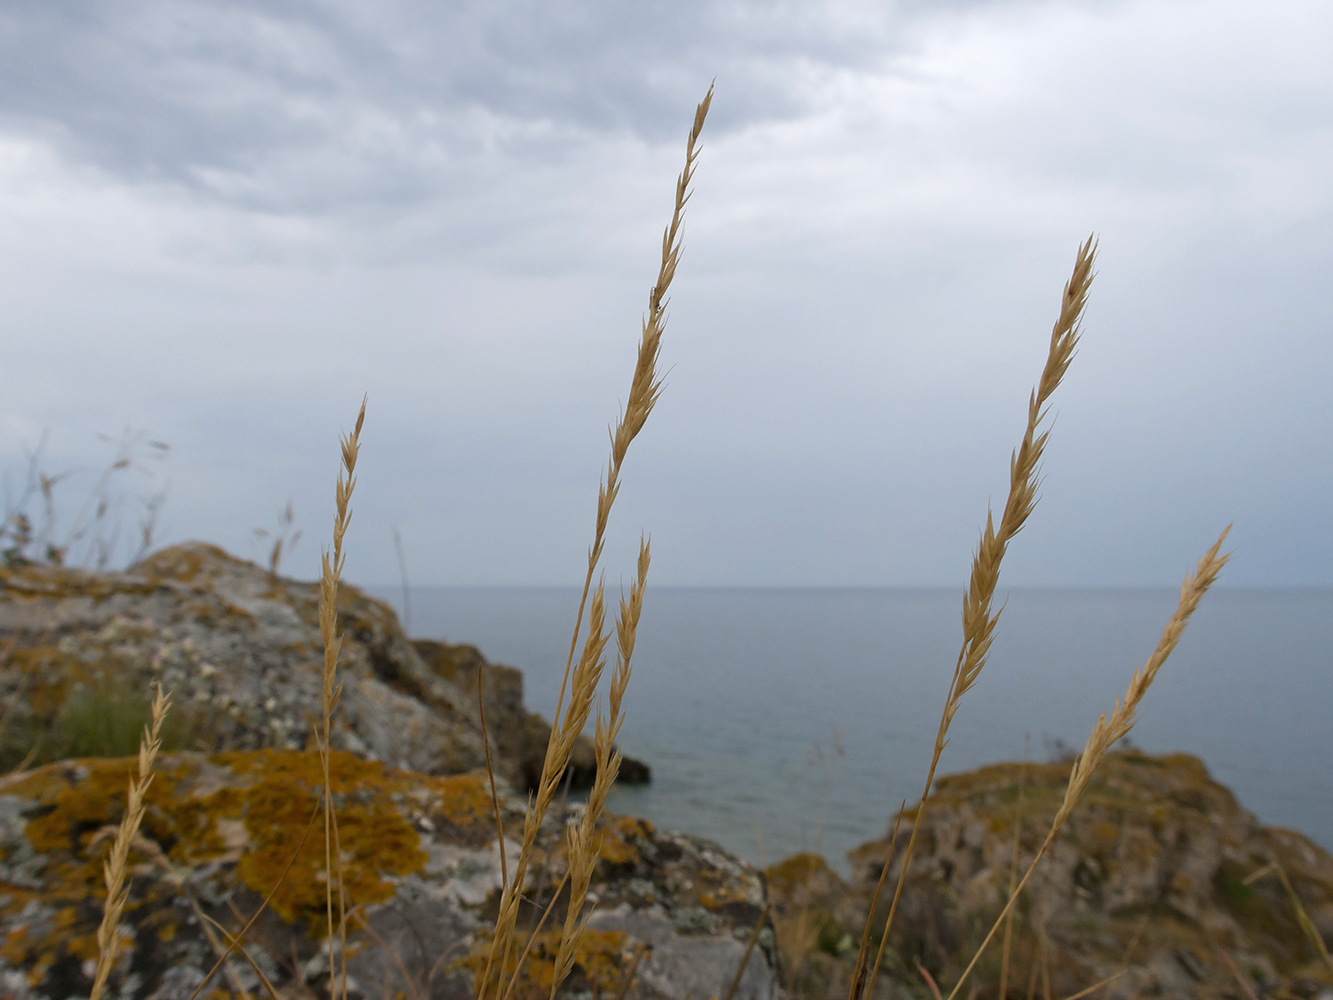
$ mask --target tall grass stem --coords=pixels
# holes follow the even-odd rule
[[[1195,573],[1187,576],[1182,585],[1178,607],[1165,627],[1157,646],[1145,665],[1133,674],[1123,700],[1118,699],[1111,713],[1101,715],[1093,727],[1083,751],[1074,762],[1066,791],[1048,833],[1036,855],[949,996],[953,1000],[1016,902],[1031,876],[1056,839],[1063,825],[1088,785],[1094,772],[1114,744],[1129,733],[1136,721],[1136,710],[1163,665],[1176,646],[1190,618],[1228,560],[1230,555],[1219,552],[1230,530],[1229,525],[1209,550],[1200,558]]]
[[[1010,541],[1020,532],[1036,504],[1041,460],[1050,431],[1038,432],[1047,414],[1047,403],[1067,372],[1081,333],[1080,324],[1092,279],[1097,246],[1092,235],[1078,249],[1072,274],[1063,291],[1060,314],[1052,330],[1047,359],[1039,381],[1029,397],[1026,431],[1010,462],[1010,488],[998,529],[990,512],[973,562],[969,589],[965,597],[962,616],[963,641],[939,726],[925,785],[916,814],[884,931],[886,938],[893,923],[938,764],[948,740],[949,728],[964,695],[974,685],[987,661],[1000,613],[991,610],[1001,564]],[[850,1000],[862,1000],[862,995],[853,993]]]
[[[509,883],[502,889],[495,931],[476,991],[478,1000],[503,984],[514,937],[519,901],[537,834],[566,767],[570,753],[587,720],[602,667],[601,654],[607,640],[604,631],[603,585],[591,589],[603,549],[610,511],[619,490],[621,469],[629,446],[642,429],[662,390],[658,366],[661,336],[665,326],[666,295],[677,270],[681,251],[680,230],[699,151],[698,144],[714,91],[711,85],[703,101],[698,105],[687,141],[685,165],[677,180],[672,218],[664,232],[658,278],[651,290],[629,394],[617,424],[610,432],[611,450],[605,478],[599,485],[593,542],[588,552],[587,568],[553,722],[536,794],[531,798],[525,818],[522,845]],[[588,627],[582,656],[574,663],[586,608],[588,612]]]
[[[367,400],[363,397],[353,433],[341,438],[341,465],[336,487],[336,505],[332,557],[327,549],[321,553],[321,597],[319,609],[319,623],[323,647],[322,698],[320,727],[316,735],[322,773],[325,829],[326,914],[329,931],[330,999],[335,1000],[338,996],[335,963],[333,959],[333,888],[336,882],[338,891],[340,954],[342,966],[342,995],[347,993],[346,960],[346,901],[341,852],[331,783],[330,748],[331,715],[339,700],[342,686],[336,674],[342,638],[337,632],[337,599],[339,583],[344,566],[343,539],[352,515],[350,501],[356,484],[355,471]]]
[[[141,824],[145,809],[144,799],[153,778],[153,766],[161,746],[160,733],[170,707],[170,695],[164,695],[159,684],[152,706],[151,724],[145,727],[138,754],[138,776],[129,780],[126,811],[118,828],[109,858],[104,865],[104,876],[107,892],[102,921],[95,936],[99,950],[89,1000],[100,1000],[120,951],[119,922],[128,898],[127,874],[129,851]]]

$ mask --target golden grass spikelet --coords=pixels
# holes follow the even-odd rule
[[[618,613],[616,631],[618,651],[617,669],[613,677],[609,695],[610,717],[612,721],[608,738],[613,742],[618,736],[621,716],[620,707],[631,673],[630,664],[636,640],[637,628],[641,613],[647,574],[651,560],[650,541],[642,538],[637,564],[637,583],[632,585],[628,603],[622,595]]]
[[[649,543],[641,537],[636,580],[632,585],[628,600],[622,595],[616,621],[617,651],[617,666],[610,685],[608,718],[604,721],[599,712],[595,732],[596,775],[581,822],[569,830],[570,897],[557,958],[551,992],[552,999],[573,966],[580,937],[590,914],[581,915],[599,856],[596,826],[604,810],[606,799],[619,771],[621,754],[613,745],[623,722],[621,707],[632,671],[631,662],[651,557]]]
[[[1072,767],[1069,785],[1047,835],[1022,878],[1011,893],[1007,903],[948,997],[953,1000],[1015,904],[1030,877],[1055,841],[1065,822],[1104,756],[1116,742],[1130,731],[1135,721],[1134,713],[1160,669],[1176,646],[1190,618],[1230,557],[1219,552],[1230,530],[1229,525],[1200,560],[1194,574],[1188,575],[1182,585],[1178,606],[1165,628],[1154,651],[1144,666],[1133,674],[1123,702],[1119,698],[1111,715],[1102,714],[1093,727],[1083,752]]]
[[[1195,573],[1183,581],[1178,608],[1166,626],[1156,648],[1144,666],[1133,674],[1123,701],[1118,700],[1109,717],[1103,713],[1094,725],[1083,752],[1075,761],[1064,799],[1057,815],[1057,823],[1062,823],[1086,788],[1093,772],[1112,745],[1128,734],[1136,722],[1135,712],[1163,664],[1175,648],[1190,618],[1228,560],[1231,554],[1220,554],[1220,550],[1230,531],[1230,524],[1209,550],[1200,559]]]
[[[495,931],[476,989],[478,1000],[501,989],[513,944],[519,903],[536,835],[565,770],[571,748],[586,723],[602,668],[601,654],[608,637],[603,635],[603,587],[599,584],[590,610],[587,603],[603,548],[610,512],[619,490],[621,469],[630,445],[642,429],[661,392],[662,382],[657,369],[665,317],[665,297],[676,272],[681,253],[680,230],[699,151],[698,143],[713,95],[712,85],[697,109],[687,143],[685,166],[677,179],[672,217],[664,233],[658,278],[650,293],[648,313],[644,319],[630,391],[618,422],[610,432],[611,451],[606,474],[599,486],[594,535],[554,717],[560,723],[552,728],[536,795],[530,801],[524,824],[523,842],[512,877],[502,889]],[[576,670],[574,661],[586,609],[589,613],[588,639]],[[614,694],[617,716],[627,674]]]
[[[340,437],[341,465],[336,486],[336,504],[332,557],[327,550],[321,553],[321,566],[319,624],[324,652],[321,719],[315,735],[322,768],[326,858],[326,901],[330,953],[335,926],[333,916],[333,890],[336,879],[339,901],[339,919],[337,925],[342,942],[344,995],[346,991],[346,903],[336,816],[333,804],[329,763],[331,715],[340,697],[341,684],[336,675],[342,639],[337,633],[336,613],[338,585],[345,562],[342,544],[352,513],[350,502],[356,483],[355,468],[359,450],[359,437],[364,423],[366,400],[363,396],[353,434]],[[330,960],[330,997],[337,998],[334,963]]]
[[[627,401],[615,428],[610,431],[611,451],[606,478],[600,483],[593,543],[589,550],[588,565],[565,673],[557,703],[557,716],[563,703],[586,600],[603,547],[610,510],[618,493],[620,471],[630,444],[642,429],[660,394],[662,382],[657,372],[661,336],[665,326],[665,296],[674,277],[681,251],[680,230],[699,151],[698,142],[711,102],[714,89],[711,85],[704,99],[697,107],[692,128],[687,139],[686,164],[677,180],[672,218],[664,233],[661,260],[657,280],[650,292],[648,313],[644,320],[635,368]]]
[[[1012,538],[1021,530],[1036,504],[1040,463],[1050,431],[1037,432],[1046,415],[1046,404],[1067,372],[1081,333],[1080,322],[1092,280],[1097,244],[1091,235],[1079,248],[1073,271],[1063,290],[1059,317],[1053,326],[1047,358],[1039,382],[1030,394],[1026,428],[1018,449],[1011,455],[1009,491],[998,528],[990,511],[973,561],[969,586],[962,609],[963,640],[938,730],[928,774],[889,911],[884,933],[886,939],[897,909],[937,766],[948,741],[948,731],[965,693],[974,685],[986,663],[1000,614],[991,610],[1002,561]],[[854,980],[850,1000],[861,1000],[872,991],[877,965],[865,982]]]
[[[604,583],[599,582],[593,597],[583,652],[573,674],[570,698],[560,730],[560,740],[548,742],[548,759],[550,766],[543,769],[543,781],[550,779],[553,786],[557,784],[576,740],[586,725],[605,664],[604,651],[609,638],[605,631]]]
[[[96,936],[99,953],[89,1000],[99,1000],[105,989],[110,973],[116,962],[120,950],[119,921],[128,897],[129,887],[125,884],[130,847],[136,836],[144,814],[144,798],[153,777],[153,766],[161,745],[161,729],[170,708],[170,695],[164,695],[159,684],[152,706],[151,725],[145,727],[138,754],[138,777],[129,780],[127,808],[119,826],[104,871],[107,894],[103,917]]]
[[[1080,321],[1094,274],[1093,269],[1097,246],[1092,236],[1079,247],[1073,272],[1063,291],[1060,316],[1053,328],[1047,359],[1039,383],[1030,394],[1027,425],[1021,444],[1011,457],[1010,487],[998,530],[990,512],[974,562],[970,584],[963,611],[964,642],[938,739],[942,741],[963,694],[973,686],[987,659],[999,613],[991,614],[990,610],[1002,560],[1012,538],[1020,532],[1036,503],[1040,463],[1050,432],[1036,433],[1046,416],[1046,404],[1067,372],[1081,334]]]
[[[512,877],[502,890],[495,931],[478,995],[490,982],[492,971],[503,981],[513,941],[522,889],[537,836],[546,813],[558,789],[574,744],[587,722],[598,681],[604,666],[603,654],[608,637],[604,631],[604,587],[599,583],[591,601],[587,639],[577,668],[573,672],[571,696],[562,721],[553,728],[536,794],[530,802],[525,818],[522,844]]]

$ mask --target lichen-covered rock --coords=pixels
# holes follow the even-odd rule
[[[1280,864],[1314,925],[1326,938],[1333,934],[1333,858],[1299,833],[1262,827],[1195,757],[1124,752],[1107,758],[1025,891],[1014,926],[1009,991],[1024,997],[1034,973],[1042,989],[1049,974],[1051,995],[1067,996],[1123,972],[1097,995],[1186,998],[1260,995],[1314,996],[1333,982],[1272,864]],[[967,964],[1008,897],[1016,830],[1021,864],[1026,867],[1045,836],[1069,779],[1069,764],[1002,764],[940,779],[928,802],[880,977],[926,996],[920,965],[948,990]],[[854,953],[840,957],[827,944],[847,932],[857,939],[889,846],[886,839],[864,845],[849,854],[854,876],[846,885],[833,872],[788,861],[768,872],[781,935],[784,917],[804,906],[825,921],[820,945],[807,942],[806,978],[821,989],[837,982],[843,991]],[[983,996],[996,996],[1002,951],[997,938],[973,974]],[[879,938],[901,864],[894,863],[872,929]],[[915,811],[904,815],[897,856],[901,856]]]
[[[140,841],[130,856],[132,880],[121,929],[125,944],[110,996],[186,1000],[269,893],[269,905],[243,938],[248,961],[232,954],[201,995],[266,994],[260,973],[282,997],[328,995],[325,844],[318,792],[323,780],[315,752],[272,750],[164,754],[149,790]],[[349,914],[346,955],[350,997],[470,998],[494,918],[501,884],[501,853],[485,773],[430,777],[335,752],[330,764]],[[765,903],[760,874],[704,841],[658,831],[642,820],[610,818],[604,827],[593,915],[565,992],[616,994],[634,969],[633,996],[651,1000],[700,1000],[725,994]],[[59,762],[0,780],[0,996],[31,1000],[87,996],[97,952],[95,937],[105,896],[101,868],[125,805],[130,758]],[[549,902],[565,870],[563,824],[578,815],[574,806],[545,825],[526,892],[525,923]],[[547,995],[558,938],[546,929],[524,959],[519,996]],[[763,934],[741,977],[738,1000],[772,1000],[777,980]],[[517,854],[523,807],[500,787],[509,865]],[[563,904],[559,901],[547,928],[559,927]]]
[[[319,585],[283,579],[207,544],[193,543],[161,550],[122,574],[49,567],[0,568],[0,697],[11,708],[0,736],[0,766],[14,766],[34,750],[36,760],[97,753],[93,748],[60,751],[61,727],[82,695],[96,690],[101,700],[90,709],[96,716],[111,696],[146,695],[159,682],[174,695],[173,721],[181,748],[215,750],[306,747],[321,709],[323,652],[318,625]],[[408,641],[392,608],[345,583],[339,590],[339,627],[344,633],[340,664],[343,692],[333,723],[332,745],[369,759],[428,774],[461,773],[485,765],[476,693],[477,672],[483,669],[492,742],[500,749],[494,765],[509,781],[526,788],[532,744],[545,739],[550,727],[522,709],[522,677],[516,670],[488,665],[473,647]],[[137,742],[137,724],[125,727],[129,753]],[[588,775],[574,774],[576,788]]]

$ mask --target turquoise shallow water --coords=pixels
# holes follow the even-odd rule
[[[841,868],[846,850],[881,833],[899,802],[919,796],[961,635],[959,591],[892,589],[743,589],[648,588],[622,740],[626,752],[652,764],[655,781],[648,788],[617,790],[610,808],[715,839],[737,854],[763,863],[815,847]],[[1333,589],[1235,590],[1211,592],[1146,700],[1131,740],[1149,752],[1197,753],[1263,822],[1294,827],[1333,848]],[[1047,759],[1063,746],[1081,748],[1092,722],[1108,709],[1152,650],[1179,597],[1175,590],[1015,590],[1009,593],[990,663],[958,714],[940,773],[963,770],[1002,759]],[[413,588],[410,634],[476,644],[490,660],[523,669],[529,707],[549,715],[555,703],[579,595],[571,588]],[[401,590],[374,590],[402,610]]]

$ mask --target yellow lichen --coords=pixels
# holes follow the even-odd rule
[[[806,852],[791,856],[765,870],[765,874],[772,889],[785,893],[808,882],[814,875],[828,871],[828,865],[821,855]]]
[[[632,953],[626,932],[585,929],[575,950],[574,965],[564,987],[571,992],[591,987],[603,994],[618,994],[622,988]],[[515,995],[519,997],[548,997],[554,980],[555,962],[559,951],[561,930],[557,928],[543,931],[532,940],[515,986]],[[480,976],[491,941],[484,935],[475,943],[472,955],[459,964]],[[527,934],[519,936],[523,946],[527,947]],[[512,976],[514,969],[512,961],[506,972]]]
[[[315,935],[325,920],[326,880],[322,822],[310,822],[315,813],[323,777],[318,754],[251,751],[216,754],[213,760],[230,765],[238,774],[255,774],[255,779],[244,793],[243,820],[252,842],[237,864],[237,875],[246,886],[262,896],[279,886],[270,906],[288,923],[305,917]],[[343,884],[353,905],[381,902],[393,896],[396,886],[385,876],[402,876],[421,869],[428,857],[419,849],[419,836],[393,801],[393,793],[404,790],[405,776],[386,769],[382,764],[364,761],[347,754],[335,753],[330,756],[330,779],[334,789]]]
[[[610,818],[600,830],[601,838],[599,846],[599,855],[602,861],[610,865],[630,864],[639,860],[640,856],[636,842],[652,836],[653,828],[648,821],[632,817],[617,816]]]
[[[287,922],[304,921],[315,935],[322,935],[325,916],[324,838],[321,815],[306,830],[318,800],[323,777],[317,753],[264,750],[217,754],[207,758],[191,755],[164,755],[148,788],[142,833],[182,870],[217,859],[235,861],[230,877],[262,897],[279,885],[271,906]],[[96,931],[105,890],[102,869],[113,829],[123,814],[133,758],[86,760],[41,768],[11,784],[5,792],[38,805],[24,831],[41,860],[44,889],[39,894],[1,885],[0,910],[11,920],[32,902],[54,909],[47,933],[10,933],[0,947],[6,963],[30,971],[36,987],[61,953],[82,960],[97,957]],[[484,776],[422,777],[335,752],[330,759],[345,884],[351,905],[384,902],[396,892],[396,879],[419,870],[427,860],[408,815],[428,815],[472,838],[494,837]],[[136,880],[126,911],[128,934],[151,934],[166,942],[180,931],[168,902],[175,892],[169,879]],[[153,871],[152,859],[135,848],[129,858],[133,870]],[[305,844],[280,886],[278,881],[305,834]]]

